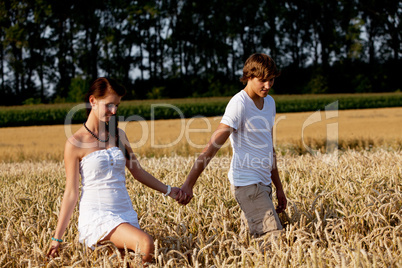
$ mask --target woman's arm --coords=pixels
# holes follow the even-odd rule
[[[76,147],[67,140],[65,147],[64,158],[66,174],[66,182],[65,189],[62,202],[57,225],[55,233],[53,238],[61,239],[67,227],[74,209],[79,197],[79,160]],[[52,241],[48,256],[54,257],[56,255],[60,245],[60,242]]]
[[[130,159],[126,159],[126,166],[135,179],[147,186],[164,194],[166,194],[168,190],[168,186],[160,181],[143,169],[138,160],[135,156],[125,133],[123,130],[119,129],[119,136],[121,140],[125,147],[125,149],[130,156]],[[181,196],[181,192],[180,188],[172,187],[169,196],[175,199],[179,196]]]

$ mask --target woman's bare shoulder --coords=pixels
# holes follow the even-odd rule
[[[71,136],[68,138],[65,144],[65,154],[67,153],[75,157],[81,158],[80,156],[85,153],[86,146],[88,142],[88,138],[82,127],[78,130]]]
[[[84,137],[83,133],[82,128],[80,128],[71,136],[67,139],[65,145],[70,148],[79,147],[84,141]]]

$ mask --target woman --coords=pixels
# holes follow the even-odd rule
[[[125,166],[129,170],[135,179],[149,187],[175,199],[181,197],[181,189],[164,184],[142,169],[131,148],[125,132],[117,127],[116,112],[122,97],[126,92],[124,88],[111,79],[99,78],[93,82],[86,96],[86,102],[90,105],[87,109],[88,118],[81,128],[71,137],[66,141],[64,156],[66,175],[66,185],[57,225],[48,255],[52,257],[56,256],[64,233],[79,197],[79,178],[81,174],[82,192],[79,207],[78,229],[80,242],[90,246],[96,245],[98,241],[110,240],[119,248],[127,248],[143,254],[143,262],[150,262],[154,248],[153,239],[139,227],[137,215],[132,206],[125,184]]]

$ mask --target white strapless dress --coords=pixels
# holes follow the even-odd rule
[[[132,203],[127,191],[125,176],[125,158],[121,150],[117,146],[112,148],[96,151],[89,154],[82,159],[80,163],[80,172],[82,179],[82,192],[79,205],[79,218],[78,223],[79,241],[89,246],[94,245],[108,234],[116,227],[122,223],[128,223],[140,229],[137,214],[134,210]]]

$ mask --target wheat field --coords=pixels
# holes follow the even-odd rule
[[[274,143],[277,149],[284,151],[290,151],[297,154],[303,154],[312,150],[320,150],[326,152],[327,137],[337,139],[339,149],[369,149],[373,147],[381,147],[391,149],[402,149],[402,107],[390,108],[336,111],[336,115],[327,111],[277,114],[274,129]],[[198,118],[131,122],[121,122],[119,126],[126,132],[135,153],[140,156],[154,156],[159,157],[175,155],[185,156],[198,154],[207,143],[211,135],[218,125],[221,117],[202,117]],[[67,125],[19,127],[0,128],[0,161],[6,162],[35,161],[62,161],[65,141],[82,125]],[[218,153],[223,154],[231,153],[230,147],[228,142]]]
[[[137,182],[131,175],[127,173],[127,187],[142,228],[155,239],[154,260],[147,267],[402,267],[402,138],[402,108],[387,108],[347,111],[340,111],[335,118],[325,112],[278,114],[274,132],[274,140],[279,152],[278,167],[288,201],[288,209],[279,216],[286,230],[276,239],[269,236],[251,238],[240,222],[240,209],[230,192],[227,176],[231,155],[228,144],[219,152],[201,176],[194,189],[195,196],[189,205],[182,206]],[[110,242],[99,246],[93,250],[82,246],[78,241],[77,223],[78,219],[78,206],[75,211],[66,232],[60,257],[48,259],[46,255],[56,225],[65,183],[65,175],[62,159],[63,145],[67,136],[64,126],[37,126],[39,127],[0,128],[0,267],[141,267],[139,253],[117,250]],[[181,120],[168,120],[151,122],[147,121],[122,124],[143,167],[165,183],[177,186],[182,184],[196,157],[219,122],[218,117]],[[326,141],[335,128],[340,150],[326,152]],[[322,119],[311,124],[304,124],[311,118],[319,115]],[[178,139],[183,127],[191,130]],[[72,125],[70,131],[76,130],[81,125]],[[308,148],[316,149],[308,154]]]
[[[127,187],[140,220],[140,226],[154,237],[155,243],[154,261],[148,267],[402,267],[402,188],[401,151],[387,151],[380,148],[370,151],[359,151],[347,150],[336,154],[298,155],[287,153],[279,156],[278,166],[288,200],[288,209],[280,217],[286,231],[276,239],[269,237],[252,238],[242,230],[239,207],[231,195],[226,175],[229,165],[229,155],[223,155],[214,159],[201,176],[195,188],[195,197],[188,206],[182,206],[137,182],[127,173]],[[47,260],[46,254],[56,223],[64,187],[64,169],[61,162],[27,162],[0,163],[0,267],[141,267],[138,253],[120,251],[107,243],[93,250],[83,247],[78,241],[77,227],[78,213],[77,208],[63,238],[65,242],[59,257]],[[194,157],[174,156],[155,158],[140,158],[145,169],[166,183],[179,186],[193,163]]]

